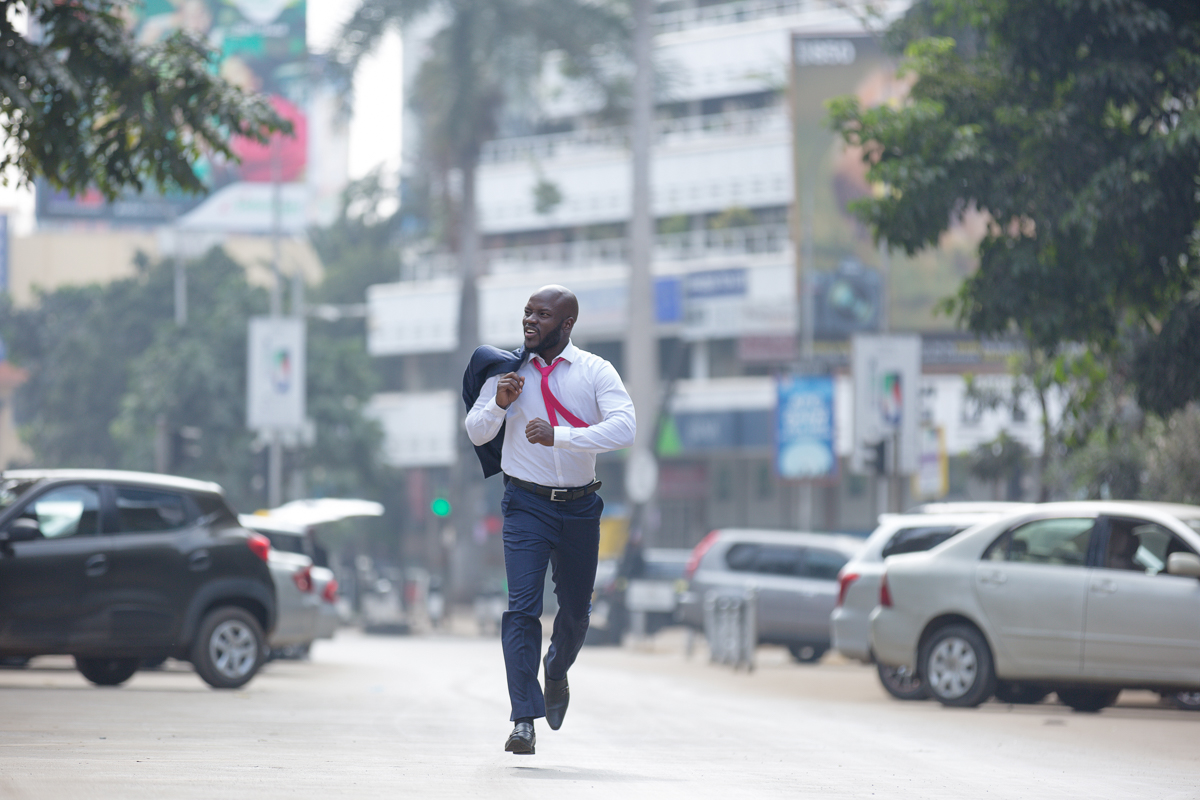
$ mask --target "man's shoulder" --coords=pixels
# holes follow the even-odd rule
[[[591,368],[601,368],[604,366],[612,367],[611,363],[599,355],[575,346],[575,362],[583,366],[585,365]]]
[[[499,366],[510,367],[519,363],[522,358],[522,350],[506,350],[489,345],[480,345],[472,354],[468,369],[472,371],[488,370]]]

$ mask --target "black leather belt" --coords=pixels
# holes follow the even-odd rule
[[[505,480],[514,484],[520,488],[541,496],[546,497],[555,502],[564,502],[578,499],[588,495],[600,489],[603,482],[596,480],[584,487],[574,487],[562,488],[545,486],[521,480],[506,474]]]

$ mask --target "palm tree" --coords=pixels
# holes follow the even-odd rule
[[[617,84],[605,80],[613,71],[613,54],[626,49],[629,35],[626,21],[606,0],[366,0],[343,26],[338,43],[329,55],[333,68],[348,77],[388,31],[416,23],[431,24],[434,30],[406,99],[419,119],[422,163],[435,187],[439,187],[444,209],[443,240],[457,251],[461,290],[457,363],[465,365],[478,342],[478,309],[476,281],[481,272],[479,235],[476,208],[476,181],[483,145],[497,133],[505,106],[531,98],[551,54],[566,78],[592,84],[608,100]],[[470,443],[460,428],[459,457],[452,482],[459,532],[471,530],[477,505],[473,495],[479,483],[466,478],[475,469]]]

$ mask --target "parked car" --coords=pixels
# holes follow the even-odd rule
[[[786,645],[796,661],[816,662],[830,647],[830,616],[837,597],[837,574],[864,542],[860,538],[836,534],[734,529],[719,529],[708,534],[694,549],[685,570],[688,588],[680,600],[681,619],[686,625],[702,630],[704,626],[704,604],[710,593],[757,591],[757,635],[760,642]]]
[[[11,470],[0,473],[0,658],[71,654],[80,672],[95,685],[118,685],[129,679],[141,665],[171,657],[190,661],[201,678],[215,688],[239,688],[255,675],[265,659],[267,638],[276,623],[275,591],[268,565],[269,541],[241,527],[216,484],[154,474],[100,470]]]
[[[1200,507],[1166,504],[1102,501],[1046,504],[961,534],[927,552],[889,557],[880,587],[880,603],[871,614],[871,641],[876,657],[883,663],[914,669],[936,699],[949,706],[976,706],[994,695],[1015,701],[1037,701],[1054,691],[1062,702],[1080,711],[1095,711],[1112,704],[1122,689],[1150,689],[1172,697],[1200,689]]]
[[[260,515],[243,514],[238,518],[243,526],[265,536],[271,544],[268,562],[276,589],[277,624],[268,641],[271,658],[302,658],[307,656],[313,642],[327,626],[319,622],[323,613],[337,614],[332,609],[332,602],[324,603],[317,587],[316,567],[311,556],[306,551],[305,530],[297,526],[287,525]],[[330,606],[330,612],[323,611],[322,605]],[[327,580],[332,579],[332,573],[324,569],[328,574]],[[333,636],[331,629],[326,636]]]
[[[952,509],[929,513],[884,514],[880,516],[879,524],[853,558],[840,570],[837,600],[831,616],[832,647],[842,655],[865,663],[875,663],[870,644],[870,614],[878,603],[880,578],[884,570],[884,560],[891,555],[926,551],[955,535],[975,525],[993,521],[1009,513],[1030,508],[1029,504],[1004,504],[1001,512],[991,504],[981,504],[976,512],[969,503],[955,503]],[[890,694],[902,700],[924,699],[929,695],[913,672],[886,664],[876,664],[881,683]]]
[[[592,604],[592,612],[586,640],[588,644],[620,644],[625,633],[637,625],[633,614],[644,613],[642,634],[651,634],[679,622],[678,607],[680,596],[687,586],[684,574],[692,551],[685,548],[646,548],[633,555],[627,569],[628,575],[620,575],[620,559],[605,559],[598,565]]]

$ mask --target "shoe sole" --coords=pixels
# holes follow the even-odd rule
[[[523,743],[517,742],[508,742],[505,747],[505,751],[509,752],[515,755],[531,755],[535,754],[535,746],[527,746]]]

